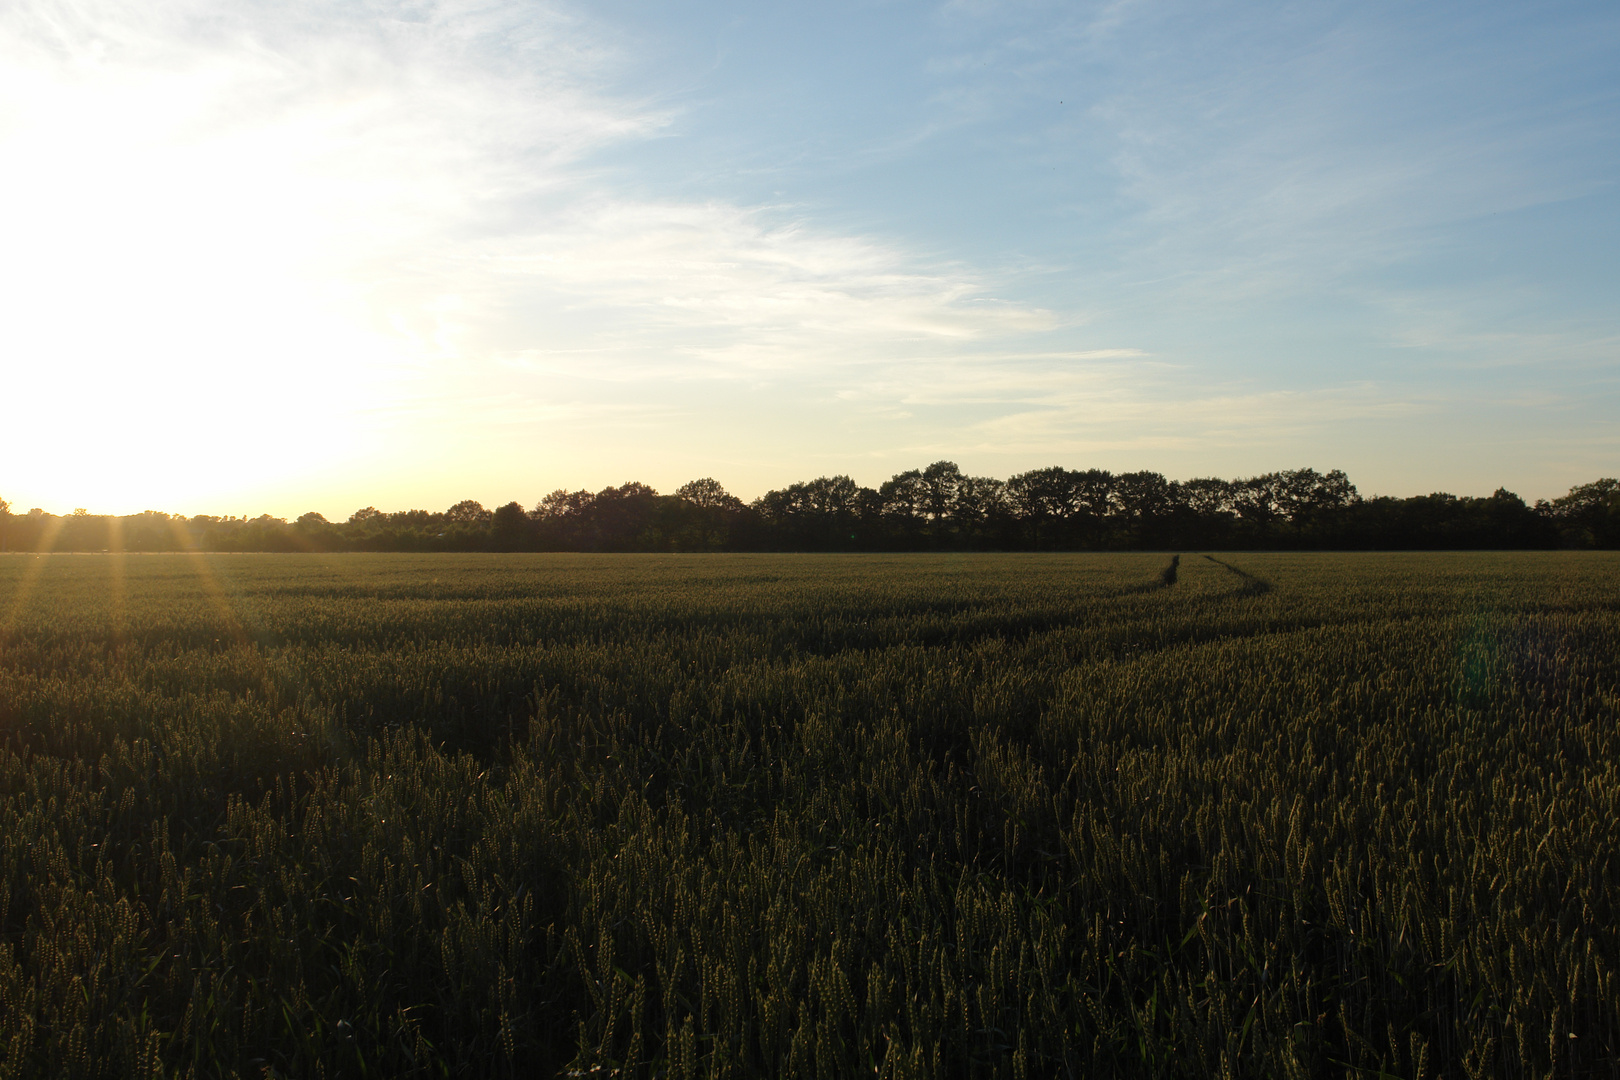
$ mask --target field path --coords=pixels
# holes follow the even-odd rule
[[[1238,592],[1242,595],[1261,595],[1270,591],[1273,587],[1270,581],[1253,575],[1239,567],[1205,553],[1205,559],[1222,567],[1239,578],[1243,582]]]

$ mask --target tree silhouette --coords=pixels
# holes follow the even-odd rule
[[[957,465],[953,462],[941,460],[930,465],[920,473],[922,502],[920,509],[930,523],[939,523],[949,517],[955,504],[960,488],[966,479]]]
[[[1554,500],[1550,507],[1551,515],[1563,525],[1569,541],[1580,546],[1613,547],[1620,543],[1620,480],[1605,478],[1593,482],[1572,487],[1567,494]]]
[[[703,478],[688,482],[677,489],[673,500],[677,504],[668,530],[676,547],[681,550],[713,551],[725,548],[729,542],[733,525],[747,510],[741,500],[727,492],[719,482],[712,478]]]
[[[675,496],[705,510],[732,511],[742,509],[743,504],[740,500],[728,493],[720,483],[712,478],[703,478],[688,482],[676,490]]]
[[[416,509],[384,513],[368,505],[337,524],[312,511],[290,523],[280,517],[172,517],[156,512],[120,517],[93,516],[84,507],[63,518],[36,508],[23,517],[0,499],[0,548],[82,550],[376,551],[539,550],[620,551],[1016,549],[1228,548],[1233,547],[1374,549],[1620,547],[1620,480],[1606,478],[1574,486],[1563,497],[1530,505],[1506,488],[1482,498],[1439,493],[1409,498],[1363,498],[1342,470],[1291,469],[1235,480],[1207,477],[1174,482],[1153,471],[1072,470],[1056,465],[1001,479],[967,476],[951,461],[937,461],[925,468],[902,471],[874,490],[846,476],[824,476],[768,492],[746,506],[711,476],[687,482],[669,497],[638,481],[593,492],[558,489],[526,511],[515,501],[492,511],[469,499],[440,512]]]
[[[1016,475],[1007,482],[1007,496],[1015,514],[1028,525],[1031,546],[1038,548],[1050,545],[1061,533],[1061,526],[1078,510],[1080,493],[1075,482],[1078,475],[1057,465]]]
[[[499,507],[492,514],[490,534],[492,543],[498,550],[509,551],[519,550],[528,546],[530,530],[530,520],[520,503],[513,501]]]
[[[617,488],[609,487],[595,494],[587,520],[591,528],[595,545],[602,550],[613,551],[637,550],[639,542],[652,525],[653,512],[658,498],[658,492],[647,484],[631,481]]]
[[[974,537],[999,528],[1012,520],[1005,482],[998,479],[981,477],[963,477],[957,484],[951,511],[951,521],[958,537]]]
[[[444,515],[446,521],[451,523],[479,525],[488,525],[493,517],[492,512],[485,509],[479,502],[472,500],[463,500],[449,508]]]

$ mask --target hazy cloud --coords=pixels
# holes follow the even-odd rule
[[[740,489],[797,460],[866,460],[957,444],[1013,466],[1111,448],[1324,447],[1321,431],[1378,430],[1369,461],[1400,416],[1467,417],[1522,398],[1533,366],[1565,373],[1544,410],[1611,400],[1616,330],[1605,290],[1614,262],[1600,231],[1574,270],[1562,246],[1540,267],[1477,277],[1485,255],[1525,253],[1547,230],[1488,234],[1471,223],[1604,194],[1616,148],[1613,79],[1596,76],[1617,41],[1613,16],[1452,7],[1150,3],[889,5],[843,13],[620,12],[636,33],[581,4],[496,2],[130,3],[23,0],[0,11],[0,292],[9,313],[0,340],[11,397],[52,405],[7,416],[0,453],[63,443],[9,499],[106,504],[153,483],[194,502],[252,481],[297,491],[358,461],[441,464],[444,473],[548,485],[547,470],[684,448],[695,471],[738,461]],[[645,51],[705,19],[710,37],[680,38],[664,84]],[[1462,368],[1481,374],[1477,400],[1446,386]],[[209,439],[235,449],[179,470]],[[1415,447],[1441,424],[1399,432]],[[61,441],[63,413],[87,434]],[[1579,308],[1567,283],[1594,282]]]

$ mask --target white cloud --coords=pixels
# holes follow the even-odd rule
[[[606,153],[682,130],[683,115],[620,90],[637,59],[610,48],[611,32],[563,6],[510,2],[127,3],[23,0],[0,11],[0,253],[0,359],[9,393],[0,453],[39,464],[13,500],[155,506],[157,485],[195,506],[219,492],[339,470],[347,460],[441,459],[444,470],[476,473],[490,456],[488,432],[541,432],[567,431],[582,458],[608,442],[627,461],[644,433],[701,429],[714,454],[754,460],[762,443],[797,423],[795,452],[812,454],[827,425],[841,424],[849,454],[963,441],[1001,453],[1052,456],[1099,446],[1207,446],[1308,438],[1313,426],[1382,419],[1429,407],[1419,392],[1386,384],[1276,389],[1274,381],[1200,368],[1214,338],[1161,335],[1129,297],[1165,312],[1324,287],[1354,268],[1396,257],[1412,232],[1444,218],[1547,197],[1558,186],[1491,125],[1437,141],[1423,124],[1368,132],[1357,125],[1402,89],[1362,85],[1367,43],[1323,33],[1314,52],[1275,69],[1249,62],[1264,49],[1219,57],[1196,33],[1155,54],[1163,5],[1104,4],[1047,33],[1044,7],[1001,40],[937,66],[949,78],[909,137],[879,147],[897,158],[976,123],[1002,123],[1011,97],[1046,89],[1079,56],[1108,92],[1068,128],[1030,127],[1017,138],[1109,134],[1126,204],[1086,252],[1046,249],[1007,270],[917,253],[904,238],[829,227],[812,207],[685,195]],[[1395,343],[1530,353],[1556,339],[1488,340],[1438,310],[1405,312]],[[1044,306],[1021,299],[1019,284],[1062,277],[1082,283]],[[752,411],[745,422],[695,401],[699,383]],[[977,84],[973,72],[1000,67],[1017,89]],[[944,20],[977,18],[961,3]]]
[[[577,204],[547,231],[482,244],[465,273],[466,292],[480,295],[489,352],[532,366],[594,371],[605,377],[752,377],[764,373],[807,375],[835,367],[887,362],[946,345],[978,348],[1001,337],[1048,330],[1057,322],[1051,313],[987,296],[984,286],[961,268],[921,266],[891,245],[816,229],[779,210],[714,203],[689,205],[592,198]],[[554,332],[538,345],[525,340],[536,312],[555,313],[561,323],[593,315],[579,331]],[[601,369],[604,351],[619,357],[621,368]]]
[[[819,228],[793,209],[619,195],[589,160],[598,149],[662,132],[671,116],[610,93],[617,58],[592,26],[555,8],[507,3],[220,5],[180,0],[160,4],[29,2],[0,14],[0,155],[23,166],[0,171],[0,291],[16,316],[1,330],[14,398],[59,405],[10,417],[4,438],[12,457],[53,442],[69,447],[38,462],[29,497],[117,503],[206,498],[234,487],[340,468],[349,455],[378,455],[378,440],[431,436],[474,469],[480,429],[526,422],[658,423],[666,411],[504,378],[514,370],[615,382],[703,378],[817,379],[830,370],[901,364],[1052,328],[1051,313],[996,298],[968,267],[926,264],[892,243]],[[76,438],[60,441],[61,416],[71,416]],[[196,461],[199,442],[230,449]]]

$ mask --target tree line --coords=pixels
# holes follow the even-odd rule
[[[558,489],[528,508],[516,500],[491,510],[470,499],[442,511],[360,509],[340,523],[313,512],[297,518],[178,516],[152,511],[135,515],[16,513],[0,498],[0,551],[565,551],[598,552],[1240,549],[1614,548],[1620,545],[1620,480],[1607,478],[1575,486],[1564,496],[1531,504],[1503,488],[1484,498],[1439,493],[1406,498],[1362,497],[1343,471],[1286,470],[1243,479],[1201,478],[1175,482],[1153,471],[1118,473],[1051,466],[1000,479],[965,475],[954,463],[942,461],[898,474],[874,489],[841,474],[797,483],[744,503],[711,477],[692,481],[666,495],[639,481],[596,491]]]

